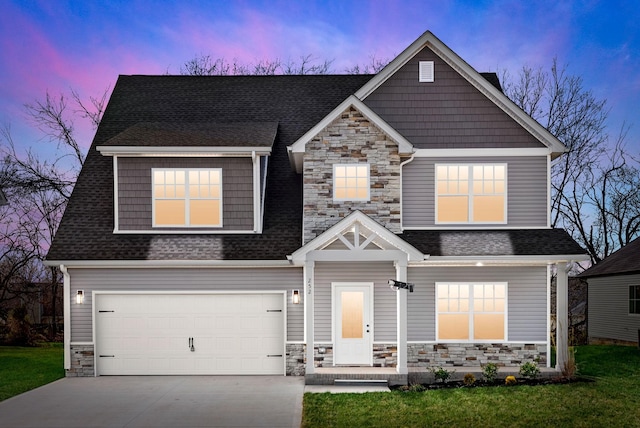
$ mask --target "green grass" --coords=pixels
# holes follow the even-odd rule
[[[506,426],[512,427],[551,426],[592,427],[627,427],[640,426],[640,350],[635,347],[611,346],[585,346],[577,348],[576,358],[580,375],[592,378],[596,381],[540,386],[491,387],[483,388],[434,390],[425,392],[404,392],[352,394],[304,394],[303,427],[414,427],[433,426],[466,427]]]
[[[38,387],[64,377],[63,360],[63,346],[59,343],[53,344],[43,344],[42,346],[33,348],[0,346],[0,401]]]

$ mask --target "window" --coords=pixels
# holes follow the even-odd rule
[[[475,284],[463,283],[436,283],[437,317],[437,332],[438,340],[482,341],[493,340],[506,340],[505,326],[506,314],[506,299],[507,283],[479,283]]]
[[[369,184],[370,168],[368,164],[343,164],[333,166],[334,187],[333,196],[334,200],[368,201],[370,197]]]
[[[640,285],[635,285],[633,286],[629,286],[629,314],[640,314]]]
[[[506,223],[506,165],[436,165],[436,223]]]
[[[187,227],[222,227],[221,169],[152,169],[153,183],[153,226],[166,227],[170,226]]]

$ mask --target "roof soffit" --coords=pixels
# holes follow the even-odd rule
[[[357,98],[363,101],[380,86],[423,49],[427,47],[461,75],[465,79],[539,141],[548,147],[554,159],[567,151],[566,147],[553,135],[535,120],[525,113],[507,97],[465,61],[428,30],[407,48],[367,83],[354,94]]]

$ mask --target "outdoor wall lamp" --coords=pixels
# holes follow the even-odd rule
[[[77,290],[76,301],[77,304],[83,304],[84,302],[84,291],[82,290]]]
[[[300,302],[300,294],[299,290],[295,289],[297,290],[292,290],[292,303],[295,304],[299,304]]]

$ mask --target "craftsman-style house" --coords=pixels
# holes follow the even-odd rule
[[[376,75],[233,76],[119,76],[47,260],[64,272],[65,308],[65,367],[68,375],[173,374],[261,374],[306,375],[307,383],[320,382],[335,369],[347,376],[354,366],[396,375],[396,381],[406,381],[408,372],[434,366],[478,366],[488,361],[515,367],[528,360],[550,365],[550,274],[558,271],[558,319],[566,319],[567,262],[586,259],[583,251],[565,231],[549,227],[550,163],[567,149],[552,135],[505,97],[495,74],[479,74],[428,31]],[[566,360],[566,323],[558,323],[558,365]]]

